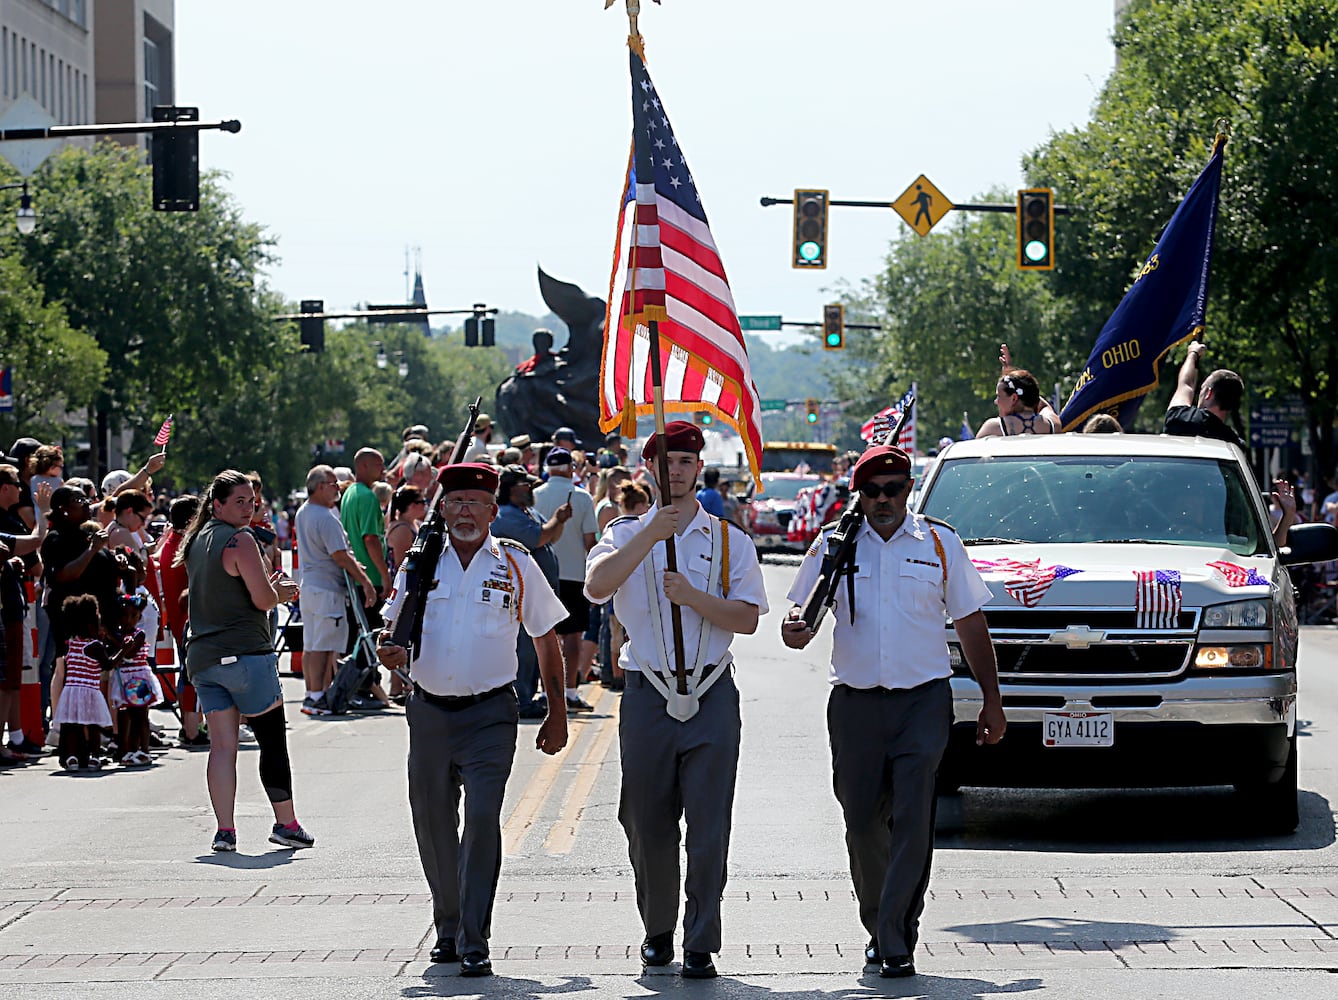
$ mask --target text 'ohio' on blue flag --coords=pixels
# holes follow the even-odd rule
[[[1064,431],[1077,429],[1088,417],[1100,412],[1113,414],[1126,430],[1130,428],[1144,396],[1158,384],[1160,363],[1171,348],[1202,333],[1206,309],[1209,273],[1226,136],[1218,135],[1210,161],[1185,196],[1131,286],[1102,329],[1087,362],[1060,415]]]

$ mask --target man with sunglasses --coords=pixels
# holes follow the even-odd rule
[[[429,955],[434,963],[460,963],[462,976],[490,976],[490,922],[502,857],[501,810],[518,738],[517,630],[523,627],[534,641],[549,712],[538,730],[536,747],[553,755],[567,744],[567,726],[561,654],[554,626],[568,614],[525,547],[492,535],[490,527],[497,515],[498,469],[486,463],[460,463],[444,468],[440,479],[447,536],[433,573],[432,588],[423,610],[419,655],[410,665],[406,649],[391,640],[407,592],[405,567],[397,572],[378,649],[379,660],[390,669],[409,666],[414,690],[405,710],[409,729],[408,794],[420,858],[432,895],[436,942]],[[463,828],[459,828],[462,788],[464,793]]]
[[[977,723],[977,745],[998,743],[1006,728],[992,643],[982,610],[991,595],[951,526],[906,510],[912,482],[910,456],[896,447],[869,448],[855,465],[850,479],[865,518],[856,537],[853,619],[844,584],[837,588],[828,721],[836,795],[843,811],[851,870],[862,922],[871,935],[865,957],[885,977],[914,976],[913,955],[932,862],[936,773],[948,741],[953,712],[945,616],[951,617],[964,655],[982,690],[983,703]],[[782,640],[789,648],[803,649],[814,636],[799,612],[819,579],[828,530],[812,543],[787,597],[796,603],[782,624]]]

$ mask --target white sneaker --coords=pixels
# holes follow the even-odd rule
[[[240,724],[238,735],[239,742],[253,743],[257,742],[253,732],[249,726],[245,724]]]

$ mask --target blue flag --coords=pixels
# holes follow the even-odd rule
[[[968,415],[964,412],[959,438],[962,441],[971,440],[975,437],[968,421]]]
[[[1210,265],[1226,137],[1219,135],[1211,159],[1180,204],[1134,282],[1103,327],[1085,367],[1060,416],[1065,431],[1077,429],[1093,414],[1103,412],[1115,415],[1124,429],[1130,428],[1144,396],[1158,384],[1160,363],[1171,348],[1203,333]]]

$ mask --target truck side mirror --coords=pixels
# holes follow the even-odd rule
[[[1287,538],[1288,544],[1279,550],[1280,561],[1285,566],[1293,566],[1330,561],[1338,559],[1338,528],[1325,523],[1306,523],[1292,526],[1289,530]]]

